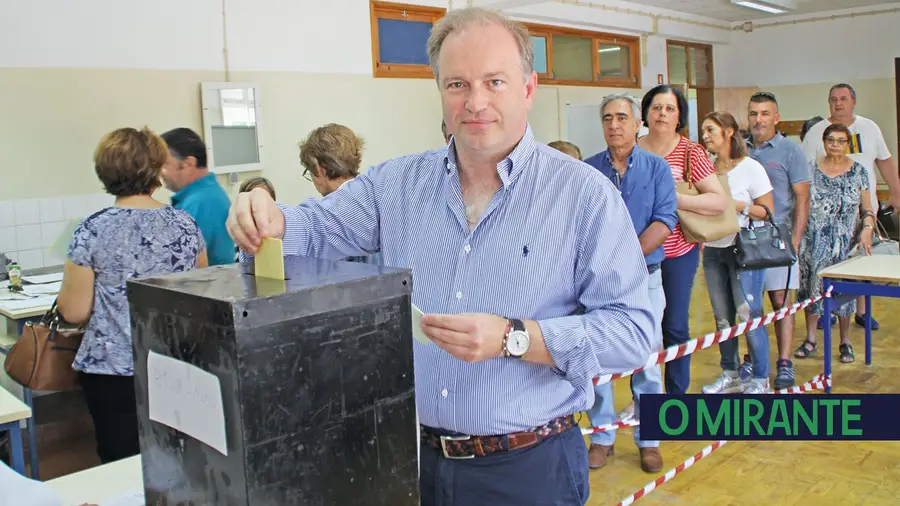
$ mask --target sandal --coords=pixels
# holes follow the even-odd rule
[[[807,358],[815,354],[817,347],[817,342],[812,342],[807,338],[802,345],[795,351],[794,356],[797,358]]]
[[[839,346],[840,358],[841,363],[851,363],[855,361],[852,344],[844,343]]]

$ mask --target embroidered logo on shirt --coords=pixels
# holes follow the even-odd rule
[[[529,252],[529,250],[526,244],[523,248],[523,257],[527,257],[527,256]]]

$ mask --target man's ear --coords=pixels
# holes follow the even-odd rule
[[[197,168],[197,159],[192,156],[188,156],[184,158],[182,162],[186,164],[188,166],[192,168]]]

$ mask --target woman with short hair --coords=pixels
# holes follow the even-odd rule
[[[94,160],[96,175],[108,193],[115,196],[114,204],[89,216],[76,228],[70,245],[57,305],[61,317],[69,323],[86,325],[83,339],[72,366],[77,370],[87,406],[93,420],[98,455],[103,464],[140,453],[135,395],[133,349],[126,284],[131,279],[163,275],[207,266],[206,248],[203,237],[194,219],[185,212],[159,202],[151,196],[161,185],[160,172],[169,155],[166,143],[155,133],[147,129],[121,128],[104,136],[95,151]]]
[[[844,125],[836,123],[828,126],[822,135],[826,156],[810,162],[812,179],[810,187],[810,210],[808,223],[800,248],[800,286],[797,298],[804,299],[815,297],[822,293],[822,282],[817,273],[824,269],[849,258],[851,250],[857,242],[866,254],[870,254],[876,218],[871,206],[868,174],[863,166],[845,154],[852,137],[850,130]],[[856,300],[854,299],[834,309],[839,321],[840,339],[839,352],[841,363],[853,362],[855,357],[849,334],[850,315],[856,312]],[[818,301],[805,308],[807,338],[794,354],[796,358],[807,358],[817,351],[817,322],[823,311],[822,301]]]

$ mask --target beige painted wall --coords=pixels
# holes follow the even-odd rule
[[[178,126],[187,126],[201,131],[199,82],[223,80],[220,72],[182,71],[0,68],[0,111],[0,151],[9,170],[19,176],[16,184],[0,184],[0,201],[39,197],[65,196],[103,191],[94,175],[90,156],[102,134],[122,126],[147,126],[159,132]],[[441,113],[438,93],[432,80],[376,79],[366,76],[314,74],[283,72],[233,73],[232,81],[254,80],[262,84],[262,129],[267,168],[261,174],[273,180],[281,201],[296,202],[315,194],[313,186],[302,178],[296,143],[315,127],[328,122],[344,123],[366,138],[364,168],[401,154],[432,149],[442,144],[440,129]],[[538,140],[548,142],[566,137],[565,103],[598,104],[607,93],[621,90],[587,87],[541,87],[538,91],[530,119]],[[168,199],[168,192],[161,191],[157,197]],[[225,185],[232,194],[238,186]],[[639,97],[643,90],[631,90]]]

